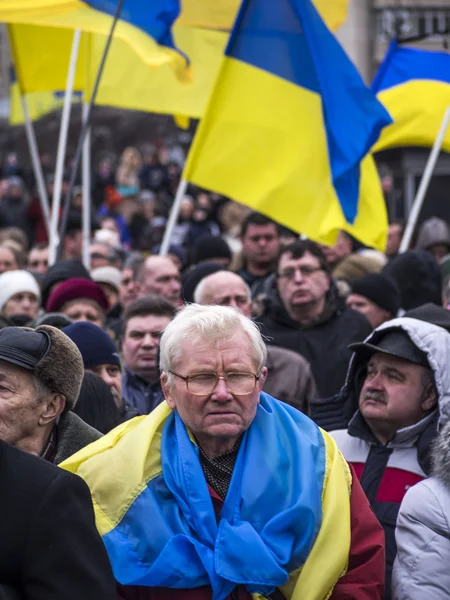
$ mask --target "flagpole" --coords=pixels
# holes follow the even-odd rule
[[[28,146],[29,150],[40,203],[48,236],[50,235],[50,209],[48,196],[43,173],[39,157],[37,142],[33,125],[30,116],[26,99],[19,86],[20,97],[21,101],[24,118],[24,123]]]
[[[90,252],[89,252],[91,228],[91,146],[91,135],[90,128],[86,135],[83,146],[82,163],[82,261],[87,270],[90,270]],[[89,104],[83,101],[83,124],[88,117],[89,109]]]
[[[62,250],[62,241],[67,227],[68,217],[73,189],[80,164],[85,140],[91,127],[92,112],[104,69],[116,26],[122,11],[124,0],[119,0],[113,19],[110,31],[105,46],[96,77],[91,97],[87,106],[86,112],[74,158],[74,166],[72,172],[68,190],[65,198],[63,215],[61,220],[60,239],[56,254],[57,259],[61,256]]]
[[[71,109],[72,98],[78,57],[82,31],[80,30],[75,30],[73,39],[66,86],[64,102],[62,113],[57,155],[53,201],[51,220],[51,227],[49,239],[49,265],[53,265],[56,260],[56,253],[58,241],[58,224],[60,211],[64,168]]]
[[[399,249],[399,253],[403,253],[408,250],[415,227],[432,177],[434,172],[437,161],[439,157],[443,142],[450,123],[450,106],[445,113],[439,131],[432,149],[425,169],[421,180],[419,188],[410,213],[403,237]]]
[[[178,219],[181,206],[181,203],[185,196],[187,187],[188,185],[188,181],[184,179],[181,179],[177,191],[174,202],[171,209],[168,222],[165,231],[160,250],[160,255],[164,256],[168,254],[168,252],[173,231]]]
[[[32,164],[33,171],[36,182],[37,190],[48,236],[50,235],[50,212],[49,201],[41,164],[40,162],[37,142],[33,124],[29,114],[28,105],[21,83],[19,76],[17,76],[17,84],[24,117],[24,124],[26,136]],[[6,29],[11,55],[15,62],[15,54],[9,27],[7,25]]]

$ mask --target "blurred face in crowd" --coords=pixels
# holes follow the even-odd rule
[[[275,224],[270,223],[265,225],[250,224],[245,234],[242,238],[242,254],[247,266],[251,268],[252,265],[269,265],[274,262],[279,253],[280,245],[278,230]]]
[[[412,425],[420,421],[436,405],[436,394],[433,387],[431,371],[421,365],[415,364],[400,358],[381,353],[375,353],[367,363],[367,374],[359,397],[359,408],[364,418],[382,443],[390,441],[398,430]]]
[[[147,259],[142,270],[141,283],[142,288],[141,295],[153,294],[162,296],[168,299],[171,303],[177,304],[180,299],[181,287],[179,271],[171,259],[167,257],[157,256],[152,256]]]
[[[7,179],[4,179],[0,180],[0,198],[3,198],[7,196],[8,194],[8,190],[9,186],[8,181]]]
[[[70,259],[77,259],[81,258],[82,254],[82,230],[74,230],[67,233],[64,237],[64,252],[65,258]]]
[[[323,269],[317,257],[307,252],[300,258],[293,258],[292,253],[286,252],[280,258],[277,276],[277,285],[280,298],[290,316],[296,320],[304,316],[306,320],[316,317],[323,311],[325,304],[325,298],[330,286],[330,277]]]
[[[9,187],[9,191],[8,192],[10,197],[14,198],[19,199],[22,197],[22,187],[19,185],[15,184],[11,184]]]
[[[74,322],[90,322],[102,328],[103,326],[105,315],[101,307],[93,300],[83,298],[81,299],[75,299],[63,305],[62,309],[60,310]]]
[[[98,243],[90,243],[90,257],[91,269],[95,269],[101,267],[110,266],[110,262],[108,254],[108,248],[104,244]]]
[[[136,279],[132,268],[124,268],[122,272],[119,295],[120,304],[124,309],[134,300],[138,297],[140,289],[140,283]]]
[[[358,294],[351,293],[347,298],[346,303],[348,307],[365,315],[374,329],[383,323],[393,318],[393,315],[367,298]]]
[[[335,267],[338,263],[351,254],[352,250],[352,241],[345,233],[341,231],[338,236],[338,237],[334,246],[329,246],[321,245],[320,247],[326,256],[327,262],[330,267]]]
[[[398,253],[402,237],[403,229],[400,224],[393,223],[389,225],[388,230],[388,237],[386,251],[386,255],[389,257],[394,256]]]
[[[194,202],[192,198],[186,197],[182,200],[180,208],[179,219],[182,221],[187,221],[191,219],[194,211]]]
[[[31,320],[35,318],[39,309],[39,304],[37,296],[30,292],[20,292],[15,294],[7,301],[3,307],[2,312],[4,316],[9,317],[17,315],[27,315]]]
[[[156,315],[148,315],[144,316],[137,316],[130,318],[126,326],[122,346],[123,360],[126,367],[131,371],[152,382],[156,381],[159,377],[157,352],[160,343],[160,339],[165,328],[171,320],[170,316]]]
[[[43,274],[47,273],[48,267],[48,255],[49,251],[47,247],[39,249],[34,247],[30,252],[28,261],[29,267],[31,271]]]
[[[100,376],[109,387],[112,393],[115,403],[119,409],[122,405],[123,400],[122,393],[122,376],[120,367],[116,365],[106,364],[102,364],[88,369],[86,369],[93,372]]]
[[[108,300],[109,306],[110,309],[114,307],[119,301],[119,294],[115,287],[107,283],[99,282],[98,283],[98,284],[105,294]]]
[[[0,360],[0,439],[27,452],[39,455],[52,428],[54,420],[64,410],[65,400],[61,395],[52,394],[45,398],[38,398],[37,391],[31,374],[25,370]]]
[[[448,254],[449,254],[450,248],[445,244],[435,244],[428,248],[429,252],[433,255],[437,262],[439,262],[442,258]]]
[[[0,274],[7,271],[15,270],[19,268],[14,254],[10,248],[0,246]]]
[[[214,457],[232,450],[243,433],[249,428],[255,417],[262,389],[267,373],[264,367],[260,373],[255,362],[250,339],[244,331],[238,330],[230,333],[230,337],[219,341],[213,345],[206,339],[185,340],[182,344],[181,358],[173,369],[178,375],[191,378],[187,384],[180,376],[172,375],[173,382],[168,384],[167,374],[163,374],[161,379],[166,400],[170,407],[177,410],[186,427],[194,434],[202,448],[208,456]],[[214,387],[213,374],[222,377],[231,373],[242,375],[240,379],[236,377],[228,383],[223,379],[219,379]],[[259,377],[257,381],[254,376]]]
[[[206,277],[203,281],[203,292],[201,298],[198,299],[200,304],[209,305],[213,305],[230,306],[237,309],[247,317],[251,318],[252,312],[252,303],[248,287],[244,280],[239,275],[229,272],[218,272]]]

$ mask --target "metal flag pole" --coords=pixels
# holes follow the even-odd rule
[[[408,250],[415,227],[433,174],[442,146],[446,134],[450,123],[450,106],[445,113],[439,131],[432,149],[424,171],[416,197],[413,204],[399,249],[399,253],[403,253]]]
[[[90,252],[89,252],[91,228],[91,140],[90,128],[83,143],[82,164],[82,261],[87,270],[90,270]],[[88,116],[89,107],[88,103],[83,102],[83,124]]]
[[[28,105],[19,77],[17,77],[17,84],[24,117],[24,126],[29,150],[40,203],[48,235],[50,235],[50,211],[48,195],[41,164],[40,163],[38,147],[33,124],[29,114]],[[14,47],[11,38],[11,33],[8,25],[6,28],[11,55],[15,61],[15,56]]]
[[[70,118],[72,98],[80,43],[82,31],[75,29],[73,40],[69,65],[64,102],[62,113],[57,155],[51,222],[49,242],[49,265],[55,264],[56,256],[56,252],[58,241],[58,225],[60,210],[64,167]]]
[[[171,237],[175,226],[177,222],[181,206],[181,203],[184,198],[188,184],[188,181],[184,179],[181,179],[177,191],[174,202],[171,209],[168,222],[165,231],[160,250],[160,255],[163,256],[167,255],[169,249]]]
[[[20,89],[20,96],[24,117],[24,123],[27,141],[31,159],[33,171],[36,182],[37,189],[41,207],[47,232],[50,236],[50,209],[48,196],[38,150],[37,142],[34,129],[28,109],[28,105],[25,97]]]
[[[63,215],[61,220],[60,239],[58,249],[55,258],[59,259],[62,252],[62,242],[67,226],[68,218],[73,190],[81,160],[85,140],[90,129],[93,109],[108,54],[113,38],[114,32],[124,4],[124,0],[119,0],[108,37],[105,46],[95,81],[91,97],[86,109],[85,117],[75,154],[74,163],[68,190],[65,198]]]

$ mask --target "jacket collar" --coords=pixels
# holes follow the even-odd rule
[[[398,449],[402,449],[414,447],[417,443],[420,436],[430,423],[435,420],[436,410],[435,410],[415,424],[398,430],[392,440],[386,444],[386,448]],[[359,410],[358,410],[350,421],[348,429],[349,435],[362,439],[372,445],[380,445],[380,443],[367,423]]]

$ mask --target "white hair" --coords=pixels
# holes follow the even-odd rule
[[[210,281],[210,278],[215,278],[216,275],[221,275],[225,273],[227,275],[232,275],[241,280],[245,287],[249,301],[251,298],[251,289],[243,278],[237,274],[230,271],[219,271],[209,275],[200,280],[196,287],[194,291],[194,302],[198,304],[206,305],[206,289]]]
[[[182,344],[188,339],[195,343],[199,340],[205,340],[212,345],[229,338],[242,331],[248,336],[251,344],[253,357],[258,374],[265,365],[267,356],[266,347],[258,327],[252,320],[246,317],[237,310],[231,307],[214,305],[208,306],[202,306],[198,304],[190,304],[181,309],[165,329],[160,342],[160,370],[167,375],[169,385],[174,381],[170,371],[175,369],[182,356]]]

